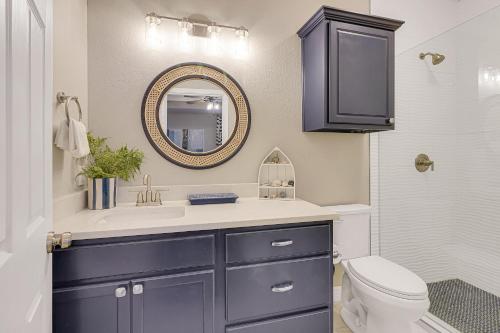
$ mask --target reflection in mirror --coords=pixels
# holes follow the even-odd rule
[[[195,153],[203,153],[215,150],[224,145],[231,136],[235,128],[236,118],[235,106],[224,89],[212,82],[204,79],[188,79],[178,83],[166,92],[161,102],[159,112],[159,119],[162,131],[169,140],[178,147],[188,152]]]

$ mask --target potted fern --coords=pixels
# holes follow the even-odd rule
[[[88,159],[88,164],[82,169],[82,174],[86,176],[88,180],[88,208],[93,210],[100,209],[108,209],[116,206],[116,179],[119,178],[123,180],[128,181],[132,179],[140,169],[144,156],[143,152],[136,149],[129,149],[126,145],[114,151],[106,144],[107,138],[96,137],[88,132],[87,137],[89,142],[90,152]]]

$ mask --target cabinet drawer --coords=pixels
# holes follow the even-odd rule
[[[295,333],[313,332],[316,333],[330,333],[330,310],[324,310],[324,311],[309,313],[296,316],[283,318],[240,326],[225,329],[227,333],[274,333],[278,332]]]
[[[331,261],[329,256],[297,260],[253,265],[226,269],[227,318],[229,322],[235,322],[247,319],[252,319],[281,314],[295,310],[307,309],[329,305],[331,294]]]
[[[55,252],[53,266],[55,283],[61,282],[114,276],[119,275],[188,268],[210,266],[214,265],[214,249],[215,235],[203,235],[189,237],[160,239],[96,245],[75,246],[64,250]]]
[[[323,225],[319,226],[313,226],[294,228],[237,233],[226,234],[226,263],[237,263],[250,262],[269,259],[286,258],[324,253],[328,253],[330,249],[331,239],[331,230],[329,225]]]

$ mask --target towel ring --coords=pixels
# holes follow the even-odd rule
[[[65,113],[67,118],[68,124],[70,120],[69,109],[69,105],[71,101],[74,101],[78,108],[79,116],[79,121],[82,121],[83,117],[81,106],[79,102],[78,97],[74,96],[68,96],[63,92],[59,92],[56,97],[59,104],[65,103]]]

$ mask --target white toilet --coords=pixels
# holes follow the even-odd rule
[[[345,205],[341,206],[327,207],[341,214],[341,220],[335,223],[334,230],[334,244],[342,258],[342,265],[345,271],[342,283],[342,306],[341,315],[343,320],[354,333],[403,333],[422,332],[416,324],[426,313],[430,305],[426,283],[414,273],[407,269],[390,261],[378,256],[370,256],[370,218],[369,207],[364,205]]]

